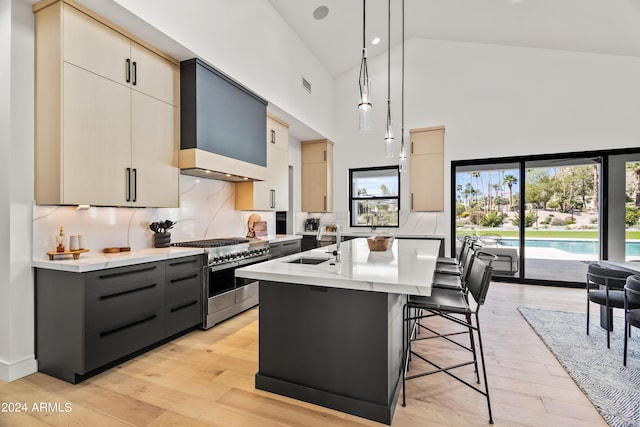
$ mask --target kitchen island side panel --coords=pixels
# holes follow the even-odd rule
[[[256,388],[269,391],[389,424],[392,418],[399,390],[400,366],[402,349],[401,318],[403,295],[274,282],[260,281],[259,357],[259,371],[256,375]]]

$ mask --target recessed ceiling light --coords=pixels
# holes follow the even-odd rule
[[[319,6],[319,7],[315,9],[313,13],[313,17],[317,20],[321,20],[325,18],[329,13],[329,10],[327,6]]]
[[[379,37],[375,37],[371,42],[372,45],[376,45],[380,42],[380,38]]]

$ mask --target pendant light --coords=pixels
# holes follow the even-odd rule
[[[390,42],[390,33],[391,11],[390,7],[391,3],[391,0],[388,0],[388,86],[387,109],[387,117],[384,142],[385,146],[385,157],[393,157],[394,151],[394,136],[392,127],[391,114],[390,87],[390,53],[391,49]]]
[[[365,37],[366,19],[366,0],[363,0],[363,38],[362,57],[359,78],[360,102],[358,106],[359,114],[359,132],[369,132],[372,128],[372,105],[370,101],[371,92],[370,87],[370,82],[368,74],[366,41]]]
[[[401,173],[406,171],[407,163],[407,156],[404,138],[405,134],[404,125],[404,85],[405,63],[405,12],[404,10],[405,0],[402,0],[402,52],[401,75],[401,141],[398,159],[399,170]]]

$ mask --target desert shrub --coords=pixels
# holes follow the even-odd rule
[[[460,217],[462,218],[466,218],[469,217],[470,213],[471,212],[465,211],[464,211],[460,213]]]
[[[626,210],[625,221],[627,227],[629,227],[633,226],[637,223],[640,218],[640,212],[638,208],[634,206],[626,206]]]
[[[558,209],[560,206],[559,202],[558,202],[554,200],[551,200],[547,202],[546,207],[550,209]]]
[[[468,217],[471,223],[477,225],[481,222],[480,221],[484,215],[483,212],[477,211],[472,211],[474,212],[470,212]]]
[[[495,211],[491,211],[479,219],[479,225],[487,227],[498,227],[502,225],[504,221],[507,216],[506,214]]]
[[[532,211],[531,211],[525,215],[524,222],[525,227],[530,227],[534,225],[536,221],[537,217],[537,215]],[[515,216],[511,221],[514,226],[519,226],[520,219],[520,215],[519,213],[515,215]]]
[[[576,222],[575,218],[569,217],[568,217],[564,220],[564,224],[567,225],[575,224]]]
[[[567,225],[565,221],[561,218],[553,218],[549,224],[552,226],[563,226]]]

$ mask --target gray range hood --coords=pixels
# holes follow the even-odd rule
[[[267,179],[266,158],[266,101],[223,73],[198,58],[181,62],[180,78],[181,82],[181,148],[179,161],[181,173],[200,177],[238,182],[263,180]]]

